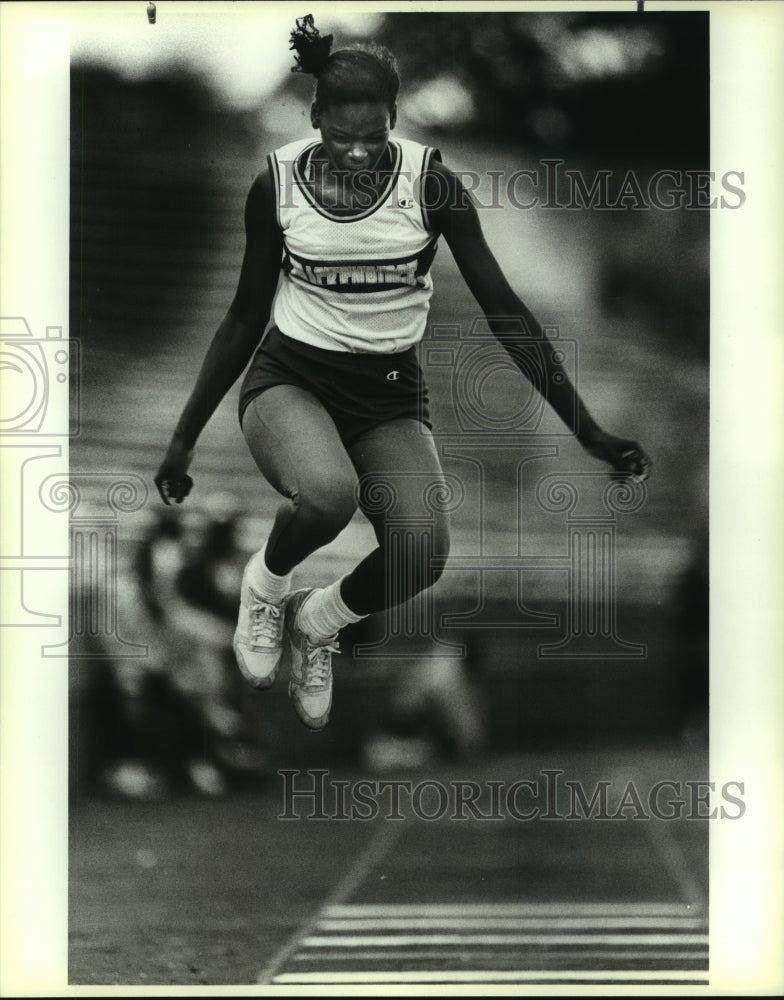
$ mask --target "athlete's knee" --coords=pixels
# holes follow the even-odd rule
[[[298,517],[307,522],[326,542],[337,536],[351,520],[356,510],[354,482],[347,481],[313,484],[308,488],[299,491],[293,499],[298,509]]]
[[[435,521],[416,526],[410,525],[400,527],[405,537],[396,543],[394,539],[394,531],[388,540],[389,544],[386,555],[387,564],[408,583],[405,589],[410,591],[412,595],[430,587],[438,581],[444,572],[450,549],[450,536],[448,520],[439,518]]]

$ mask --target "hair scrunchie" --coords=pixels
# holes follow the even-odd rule
[[[301,72],[313,75],[317,78],[325,68],[330,56],[333,40],[333,34],[322,36],[314,24],[314,18],[310,14],[296,20],[296,29],[291,32],[289,48],[297,53],[295,57],[295,65],[291,67],[291,72]]]

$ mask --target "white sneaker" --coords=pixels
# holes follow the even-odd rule
[[[243,677],[253,688],[262,689],[270,687],[275,681],[283,651],[284,603],[277,604],[266,601],[247,583],[247,568],[243,575],[238,623],[233,640],[233,646],[238,666]]]
[[[304,600],[313,590],[299,590],[287,597],[285,604],[286,633],[291,644],[291,674],[288,691],[300,719],[308,728],[315,730],[322,729],[328,721],[332,700],[332,654],[340,652],[336,634],[320,643],[313,642],[295,623],[297,614]]]

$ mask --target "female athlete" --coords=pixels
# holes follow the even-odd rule
[[[498,340],[530,380],[530,351],[537,351],[543,376],[537,388],[589,453],[621,472],[644,480],[651,464],[638,443],[608,435],[591,418],[531,313],[512,290],[485,241],[474,203],[435,149],[389,136],[395,125],[399,80],[394,57],[385,49],[371,44],[331,52],[332,36],[321,36],[310,15],[299,20],[291,38],[298,69],[317,78],[310,122],[320,135],[277,148],[250,189],[245,210],[246,247],[236,295],[213,339],[155,480],[164,503],[181,502],[193,486],[188,470],[197,439],[212,413],[253,357],[240,391],[240,421],[249,449],[263,476],[284,497],[265,547],[250,559],[243,576],[234,648],[241,674],[257,689],[272,685],[287,641],[291,652],[290,694],[302,723],[317,730],[327,723],[332,697],[332,656],[341,628],[413,597],[439,579],[450,544],[447,514],[438,514],[426,540],[400,551],[386,544],[384,518],[367,499],[372,483],[394,482],[395,516],[415,520],[421,513],[423,485],[444,483],[432,435],[415,347],[424,334],[433,283],[429,272],[439,237],[444,240]],[[378,544],[350,573],[323,589],[289,591],[292,571],[308,555],[337,537],[360,506],[373,526]],[[271,315],[273,324],[258,346]]]

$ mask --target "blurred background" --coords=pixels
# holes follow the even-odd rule
[[[86,627],[72,638],[72,792],[154,800],[195,793],[214,797],[256,785],[284,765],[313,763],[313,739],[294,720],[283,683],[261,696],[243,688],[232,665],[231,642],[243,563],[264,541],[279,500],[250,460],[237,423],[235,386],[199,441],[193,466],[194,491],[183,507],[164,509],[151,482],[209,342],[233,297],[243,252],[244,198],[269,149],[310,133],[311,79],[288,71],[292,5],[238,5],[217,17],[160,5],[155,26],[136,5],[78,16],[72,28],[70,336],[81,342],[79,435],[71,441],[71,473],[139,474],[151,487],[147,503],[118,521],[118,634],[148,647],[147,656],[116,657],[100,628]],[[617,635],[646,654],[586,658],[539,654],[564,635],[569,591],[562,571],[485,575],[479,619],[465,622],[479,604],[479,581],[473,569],[447,571],[433,595],[435,615],[452,614],[431,646],[401,636],[369,657],[355,653],[383,637],[385,623],[371,620],[344,634],[332,721],[318,743],[318,762],[348,761],[374,773],[546,747],[706,742],[708,697],[707,606],[709,211],[700,210],[515,208],[501,185],[501,206],[481,213],[486,235],[511,283],[542,322],[578,343],[576,374],[584,401],[607,431],[638,438],[654,460],[644,505],[616,521]],[[397,134],[438,146],[449,167],[506,177],[556,158],[590,180],[608,170],[613,193],[630,170],[644,187],[655,171],[709,170],[708,15],[630,13],[396,13],[318,18],[341,46],[371,36],[397,53],[403,82]],[[484,553],[565,556],[567,519],[536,504],[535,485],[546,474],[599,471],[548,416],[533,441],[559,449],[533,461],[518,485],[516,452],[490,446],[481,459],[489,503],[480,514],[477,485],[451,430],[443,467],[465,484],[466,500],[454,514],[453,555],[475,556],[481,515]],[[358,515],[341,538],[307,560],[294,584],[323,584],[346,572],[373,543],[369,526]],[[478,311],[444,246],[435,262],[431,323],[469,328]],[[520,381],[499,369],[484,388],[496,418],[515,410]],[[454,426],[454,402],[449,380],[434,370],[430,388],[436,428]],[[73,577],[75,603],[90,605],[90,583]],[[104,495],[88,487],[83,499],[99,513]],[[476,195],[489,202],[489,180]]]

